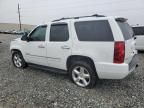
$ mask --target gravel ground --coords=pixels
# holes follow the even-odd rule
[[[9,44],[11,40],[17,37],[18,36],[10,35],[6,35],[0,34],[0,41],[2,41],[2,43],[0,43],[0,107],[18,108],[25,107],[31,108],[32,107],[36,107],[61,108],[114,108],[140,108],[144,107],[144,71],[143,73],[144,67],[144,53],[140,53],[139,56],[139,63],[140,65],[134,73],[130,75],[126,78],[122,80],[99,80],[97,84],[94,89],[85,89],[78,87],[70,81],[67,75],[56,74],[46,71],[40,70],[30,67],[27,68],[23,70],[21,69],[17,69],[12,65],[10,52],[9,49]]]

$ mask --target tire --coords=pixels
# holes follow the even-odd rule
[[[21,53],[17,51],[13,52],[12,56],[12,60],[13,64],[16,68],[25,68],[27,65]]]
[[[69,75],[72,81],[77,85],[84,88],[92,88],[94,87],[96,83],[98,78],[95,70],[92,65],[88,62],[84,61],[75,61],[77,62],[73,62],[69,69]],[[84,84],[79,84],[82,83]]]

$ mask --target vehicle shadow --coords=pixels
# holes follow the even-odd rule
[[[63,77],[61,78],[66,77],[68,80],[68,74],[67,73],[63,73],[58,71],[53,71],[45,70],[38,68],[30,66],[26,68],[29,70],[31,70],[37,73],[41,73],[52,76],[53,77],[58,77],[60,78]]]
[[[144,52],[144,50],[142,50],[137,52],[140,54],[143,54]]]
[[[114,90],[117,89],[123,89],[124,90],[129,89],[133,89],[133,86],[131,86],[135,84],[135,80],[137,80],[137,78],[135,74],[136,73],[132,73],[123,79],[100,79],[98,80],[96,85],[95,88],[95,89],[99,89],[102,88]]]
[[[95,91],[99,90],[103,90],[103,88],[106,92],[109,88],[109,90],[116,90],[120,89],[124,90],[127,89],[131,89],[133,88],[131,84],[136,82],[134,80],[136,76],[135,77],[134,73],[132,73],[125,78],[120,80],[104,79],[98,79],[96,84],[94,88],[93,89],[97,90]],[[26,69],[30,70],[36,74],[40,75],[41,76],[43,74],[52,78],[52,79],[59,80],[57,79],[61,80],[65,80],[62,82],[66,82],[65,81],[72,84],[70,84],[70,85],[75,87],[79,89],[80,88],[82,87],[79,87],[74,84],[73,83],[70,79],[68,75],[69,74],[65,74],[57,72],[49,71],[40,69],[33,67],[29,67]]]

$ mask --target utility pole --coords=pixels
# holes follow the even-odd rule
[[[19,26],[21,32],[21,20],[20,7],[18,2],[18,9],[19,21]]]

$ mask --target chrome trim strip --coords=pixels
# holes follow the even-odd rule
[[[34,55],[27,53],[26,54],[26,55],[39,57],[47,58],[60,60],[60,58],[47,57],[43,56]]]

